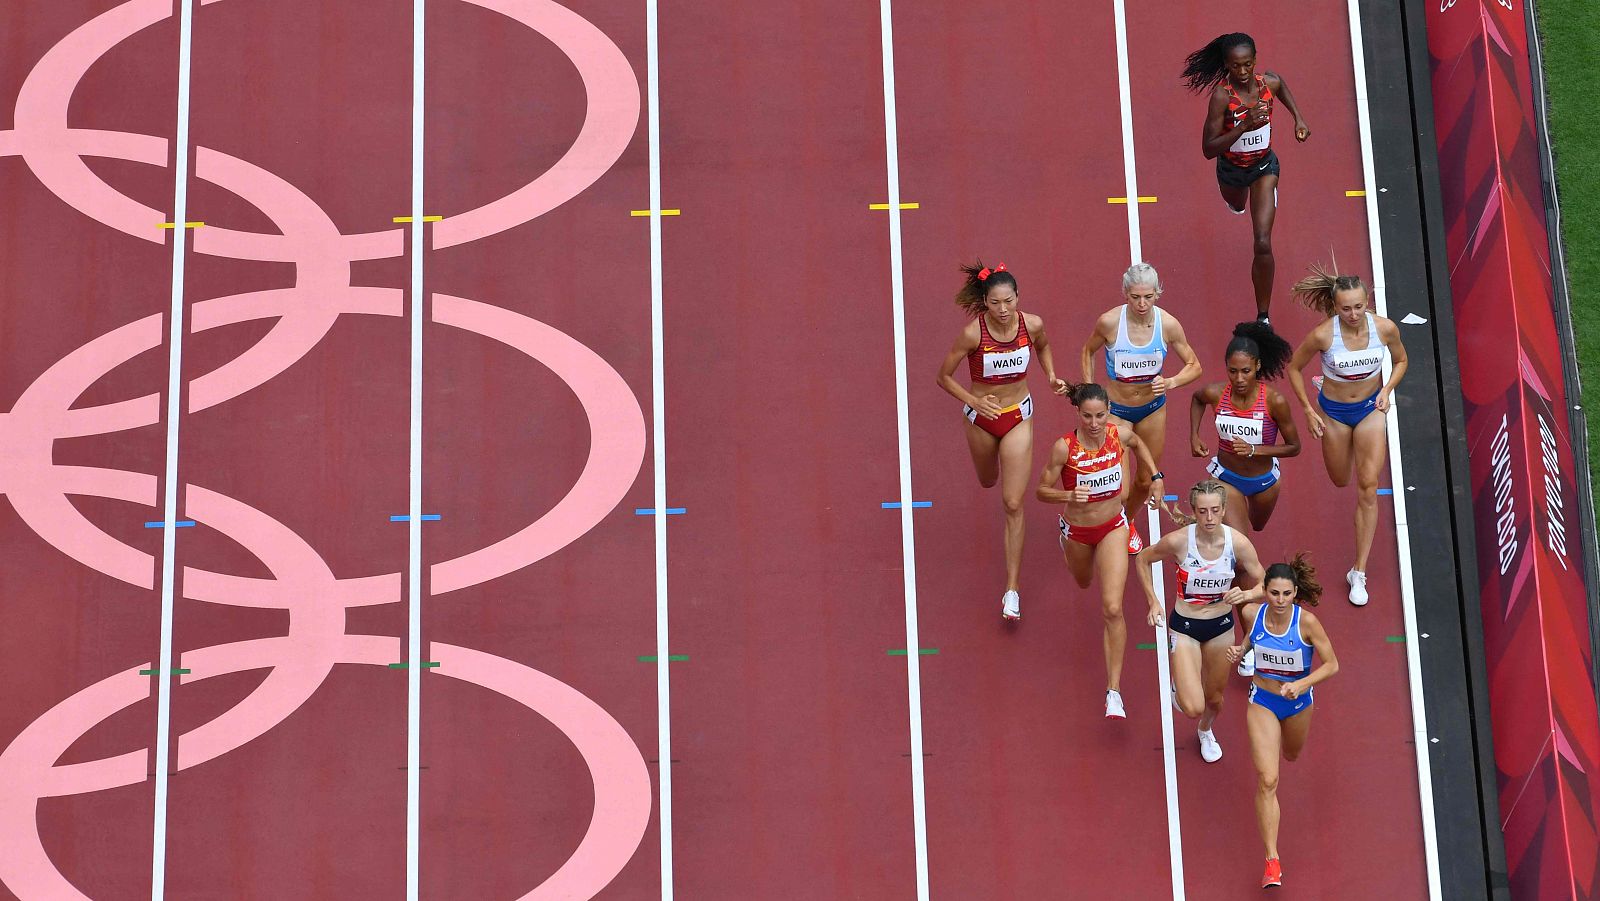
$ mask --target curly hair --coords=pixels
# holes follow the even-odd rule
[[[1273,330],[1269,324],[1258,320],[1238,323],[1233,330],[1233,338],[1226,347],[1224,361],[1236,353],[1245,353],[1258,362],[1258,378],[1264,381],[1273,380],[1282,374],[1293,355],[1293,347]]]

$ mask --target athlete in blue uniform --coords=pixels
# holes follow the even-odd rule
[[[1282,874],[1277,845],[1280,817],[1277,793],[1281,757],[1291,762],[1299,757],[1309,734],[1313,703],[1312,687],[1337,673],[1340,665],[1320,620],[1301,605],[1316,606],[1322,591],[1304,554],[1297,554],[1291,563],[1274,563],[1265,573],[1266,604],[1247,604],[1241,614],[1249,629],[1244,643],[1229,649],[1229,659],[1237,663],[1248,649],[1255,652],[1255,670],[1246,721],[1258,778],[1255,807],[1267,858],[1261,887],[1281,886]],[[1320,655],[1322,662],[1313,670],[1312,655]]]

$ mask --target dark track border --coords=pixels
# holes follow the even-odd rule
[[[1408,485],[1394,487],[1406,497],[1419,634],[1422,673],[1443,897],[1509,899],[1507,869],[1497,803],[1475,556],[1475,544],[1456,343],[1439,184],[1423,0],[1360,0],[1374,144],[1384,152],[1375,156],[1376,184],[1384,189],[1379,202],[1389,317],[1398,320],[1410,312],[1429,319],[1429,332],[1403,326],[1411,367],[1397,394],[1403,422],[1400,451]]]

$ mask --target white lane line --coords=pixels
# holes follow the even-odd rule
[[[673,876],[671,750],[668,605],[666,456],[665,443],[663,297],[660,167],[658,1],[647,0],[647,65],[651,295],[652,399],[652,434],[654,477],[654,535],[656,574],[656,671],[658,695],[658,816],[660,840],[661,889],[663,901],[674,898]]]
[[[423,293],[423,256],[425,252],[424,168],[425,46],[425,0],[414,0],[413,15],[411,248],[411,274],[409,300],[410,353],[408,547],[408,565],[407,742],[406,898],[410,901],[419,901],[420,813],[420,694],[423,669],[421,563],[422,519],[422,340],[425,299]]]
[[[167,425],[164,476],[161,584],[160,645],[157,669],[157,732],[155,742],[155,788],[152,869],[152,900],[164,899],[169,779],[171,695],[173,663],[172,635],[173,631],[180,405],[182,377],[182,344],[184,324],[185,253],[190,229],[186,229],[190,141],[190,104],[193,0],[184,0],[180,3],[177,116],[177,125],[174,146],[175,182],[171,236],[173,273],[169,314],[169,358],[166,398]]]
[[[887,169],[887,195],[890,236],[893,331],[895,354],[897,422],[903,567],[904,572],[908,692],[915,859],[918,900],[928,901],[929,889],[921,702],[913,507],[907,379],[900,193],[891,0],[880,0],[880,7]]]
[[[1162,727],[1163,765],[1167,811],[1168,838],[1173,898],[1179,901],[1186,897],[1181,835],[1181,820],[1176,773],[1174,727],[1172,719],[1170,660],[1168,656],[1168,631],[1164,621],[1156,630],[1156,654],[1158,661],[1159,710]],[[1125,185],[1125,197],[1138,198],[1127,32],[1124,0],[1114,0],[1114,10]],[[1132,263],[1144,261],[1138,203],[1127,202],[1130,255]],[[1157,596],[1165,607],[1164,586],[1162,580],[1163,567],[1158,563],[1152,565],[1152,578]],[[1159,519],[1156,511],[1150,510],[1148,521],[1147,539],[1152,542],[1159,538]]]
[[[1391,406],[1386,425],[1396,527],[1397,553],[1406,641],[1406,651],[1429,898],[1436,901],[1442,897],[1426,714],[1421,671],[1419,632],[1417,621],[1405,487],[1399,440],[1398,406]],[[1386,290],[1369,103],[1359,0],[1348,0],[1348,9],[1371,258],[1373,267],[1373,303],[1378,315],[1386,315]],[[1387,380],[1393,367],[1386,357],[1382,375]]]

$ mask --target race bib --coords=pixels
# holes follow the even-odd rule
[[[1225,574],[1206,572],[1188,573],[1187,595],[1208,595],[1217,596],[1225,593],[1232,585],[1235,577],[1231,574]]]
[[[1219,415],[1214,419],[1219,437],[1226,441],[1236,439],[1251,445],[1261,445],[1263,441],[1263,420],[1253,418],[1228,415]]]
[[[1255,650],[1257,668],[1288,675],[1298,675],[1308,668],[1305,649],[1288,650],[1265,648],[1256,645]]]
[[[1102,500],[1119,494],[1122,490],[1123,474],[1121,464],[1108,469],[1091,473],[1076,473],[1076,487],[1088,489],[1091,500]]]
[[[1229,149],[1230,153],[1246,153],[1265,150],[1270,146],[1270,139],[1271,125],[1270,122],[1258,129],[1241,133]]]
[[[1113,355],[1113,370],[1118,381],[1149,381],[1158,375],[1162,367],[1164,354],[1157,352],[1144,352],[1140,353],[1120,352]]]
[[[1342,379],[1353,381],[1360,381],[1370,377],[1381,370],[1385,349],[1381,346],[1377,348],[1341,351],[1330,354],[1330,368]]]
[[[984,353],[983,358],[983,374],[985,378],[1007,377],[1024,373],[1030,361],[1030,347],[1024,346],[1011,351],[1002,353]]]

